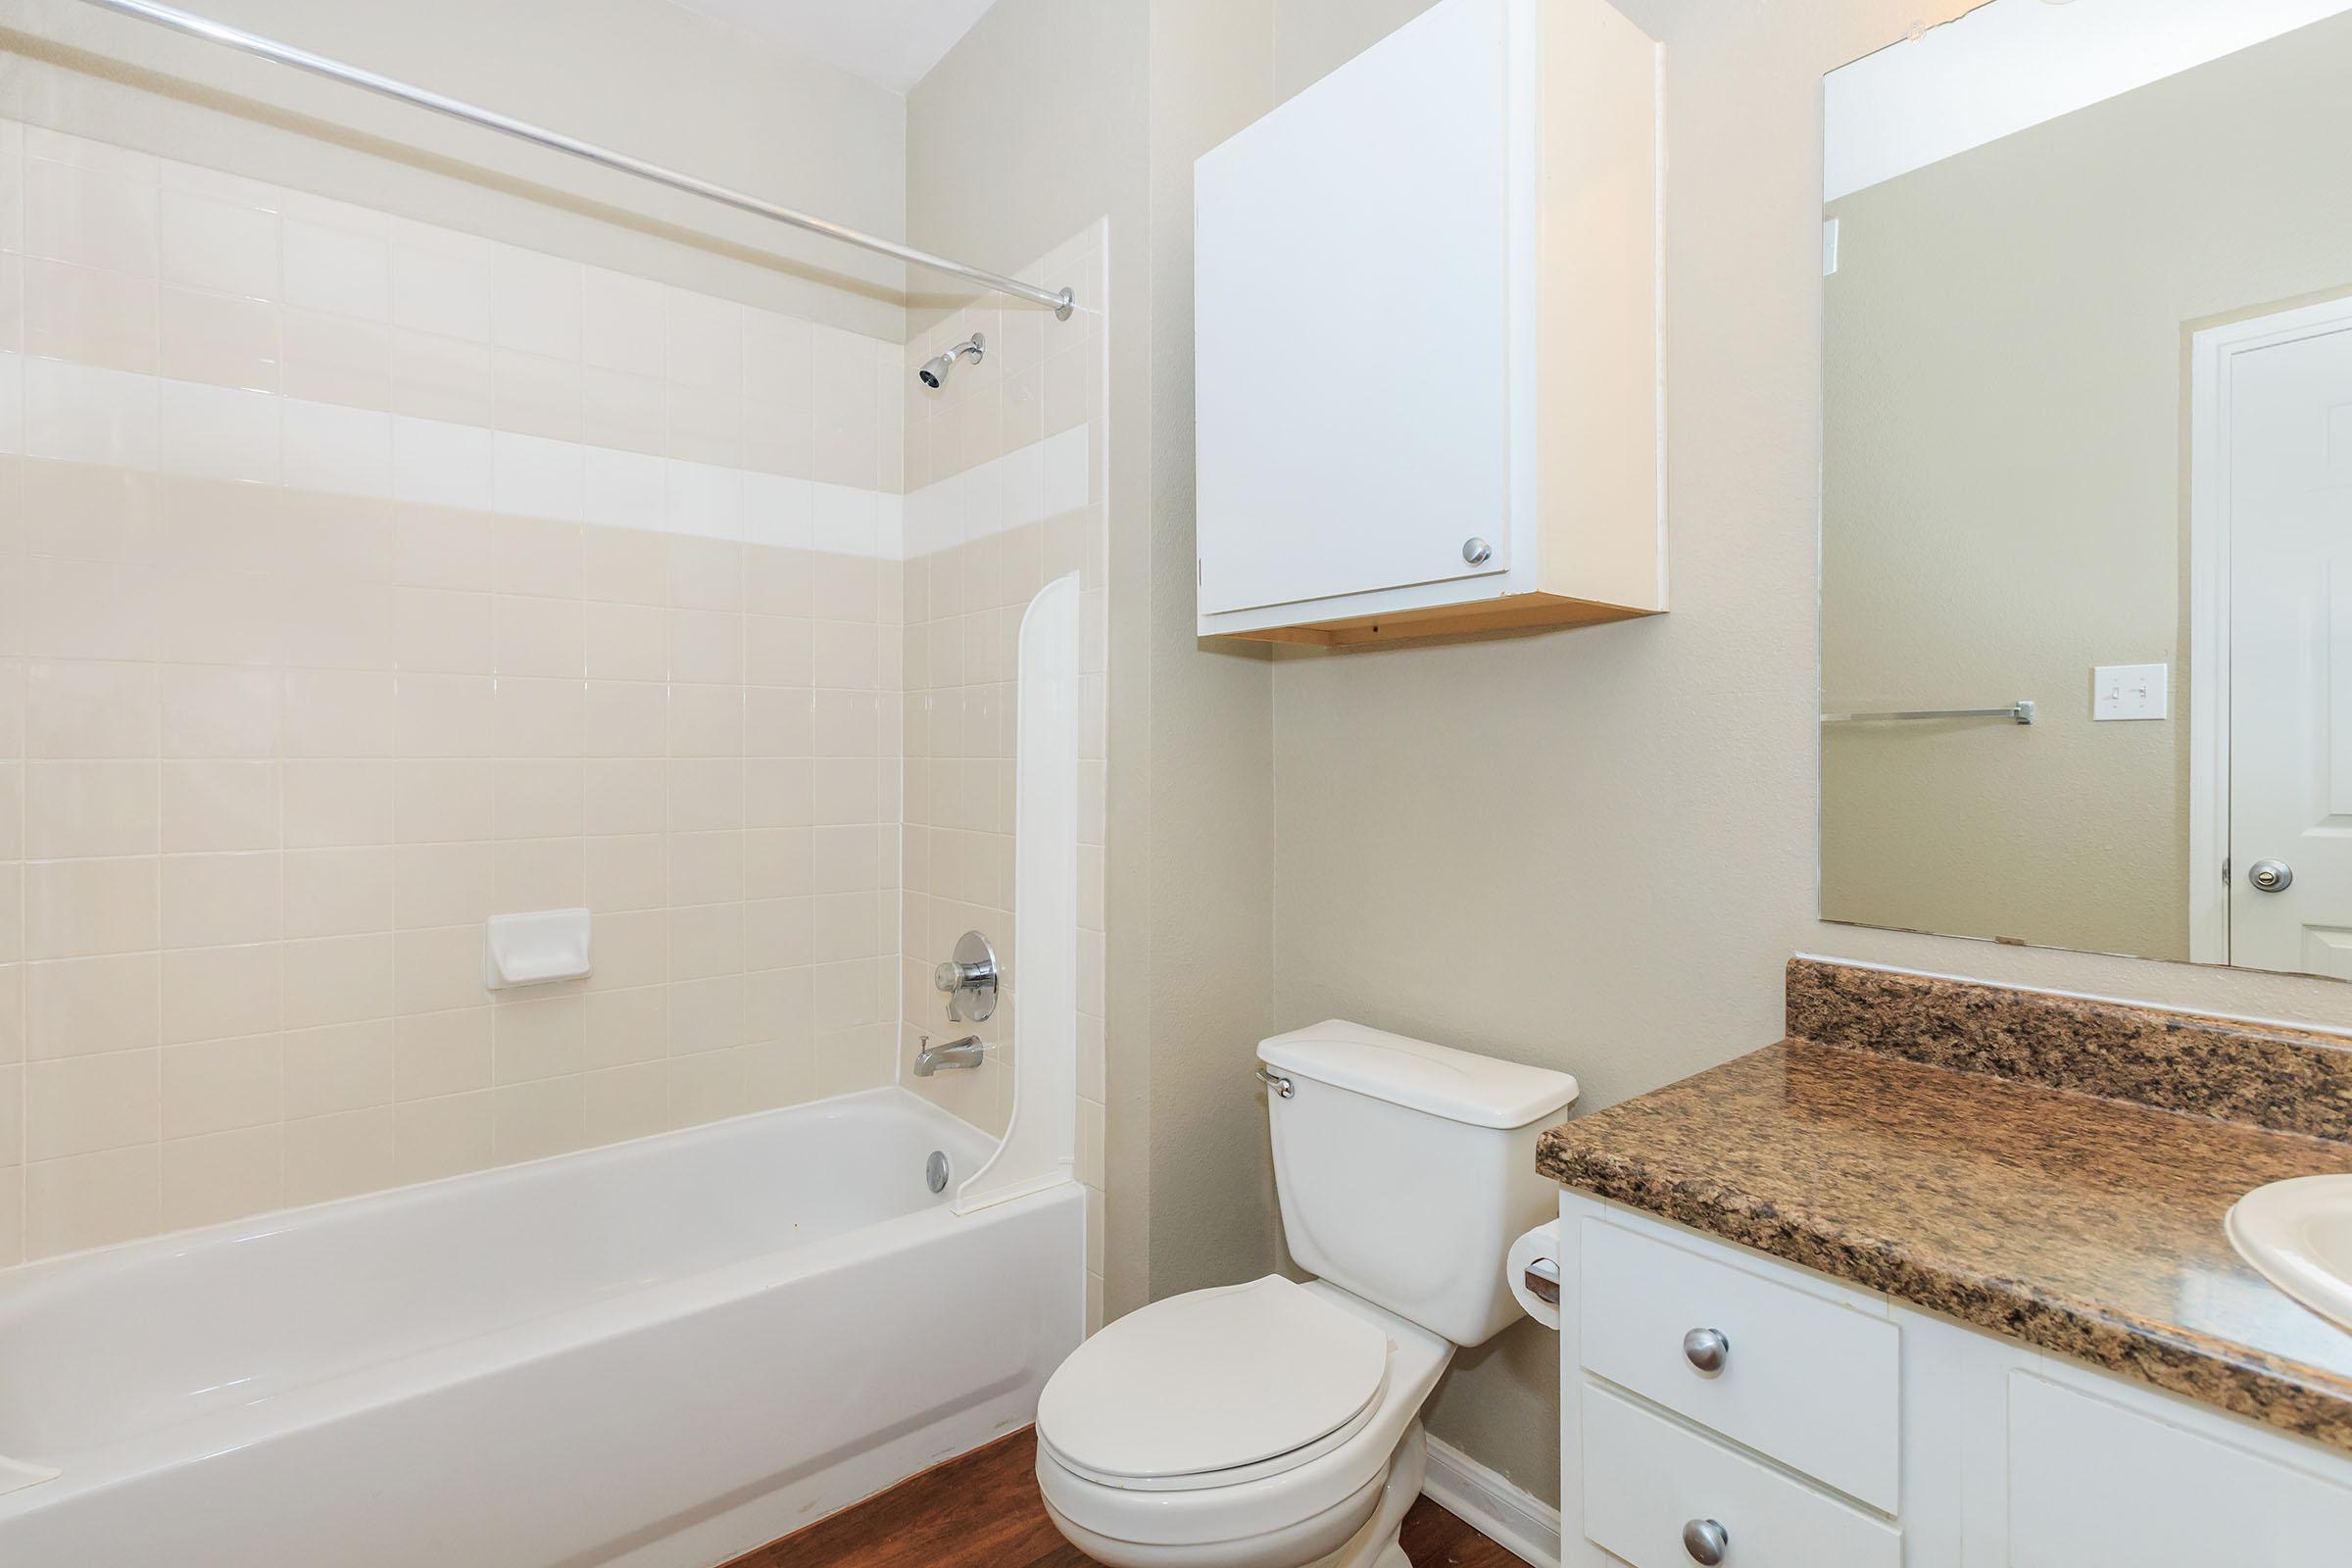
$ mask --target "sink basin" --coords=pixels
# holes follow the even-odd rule
[[[2239,1254],[2282,1292],[2346,1330],[2352,1330],[2352,1173],[2293,1178],[2261,1187],[2240,1199],[2226,1215],[2227,1233]]]

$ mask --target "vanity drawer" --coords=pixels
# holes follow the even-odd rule
[[[1587,1218],[1581,1234],[1581,1360],[1584,1367],[1889,1514],[1896,1512],[1899,1469],[1899,1331],[1892,1322],[1724,1261],[1642,1236],[1603,1220]],[[1700,1371],[1686,1354],[1686,1335],[1713,1330],[1728,1346],[1719,1371]]]
[[[1695,1556],[1686,1549],[1684,1531],[1693,1521],[1713,1521],[1725,1534],[1724,1564],[1762,1568],[1898,1568],[1901,1558],[1900,1533],[1888,1524],[1590,1383],[1581,1388],[1584,1534],[1592,1544],[1637,1568],[1690,1568]]]

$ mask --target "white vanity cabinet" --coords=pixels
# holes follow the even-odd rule
[[[1605,0],[1444,0],[1200,160],[1196,179],[1196,382],[1200,633],[1330,645],[1519,626],[1578,624],[1653,613],[1665,608],[1661,461],[1658,46]]]
[[[1562,1198],[1563,1568],[1686,1568],[1714,1561],[1731,1568],[2278,1568],[2352,1561],[2352,1457],[1615,1205],[1567,1192]]]

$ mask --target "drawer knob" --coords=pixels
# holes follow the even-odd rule
[[[1694,1329],[1686,1334],[1682,1342],[1683,1353],[1690,1364],[1699,1372],[1710,1373],[1721,1371],[1728,1361],[1729,1346],[1727,1337],[1715,1329]]]
[[[1722,1524],[1712,1519],[1693,1519],[1685,1524],[1682,1534],[1683,1544],[1690,1557],[1703,1568],[1713,1568],[1725,1561],[1729,1543],[1728,1532]]]

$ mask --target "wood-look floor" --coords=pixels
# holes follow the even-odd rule
[[[1095,1562],[1062,1540],[1047,1515],[1034,1481],[1035,1439],[1027,1429],[923,1473],[870,1499],[742,1557],[727,1568],[1097,1568]],[[1526,1568],[1521,1560],[1423,1496],[1403,1523],[1401,1543],[1414,1568]]]

